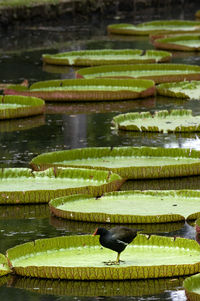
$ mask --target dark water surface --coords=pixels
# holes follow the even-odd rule
[[[119,102],[97,103],[63,103],[59,104],[53,103],[47,104],[46,115],[9,121],[0,121],[0,167],[28,167],[31,159],[42,152],[53,151],[80,147],[107,146],[155,146],[189,148],[200,149],[200,134],[145,134],[118,132],[111,128],[111,118],[120,112],[127,112],[154,111],[160,109],[186,108],[192,110],[194,115],[200,114],[200,101],[189,101],[178,99],[158,97],[148,99]],[[129,48],[154,49],[146,37],[107,37],[106,32],[106,23],[102,21],[100,23],[72,25],[64,27],[59,25],[52,27],[38,26],[12,29],[0,32],[1,41],[0,52],[0,83],[18,83],[26,79],[31,83],[35,81],[60,78],[73,78],[75,69],[66,67],[42,66],[41,54],[47,52],[55,53],[61,51],[87,49],[116,48]],[[60,300],[104,300],[108,301],[121,300],[186,300],[182,284],[183,278],[139,281],[111,282],[90,282],[41,280],[8,276],[0,279],[0,299],[13,301],[21,300],[34,301],[45,300],[49,301]],[[92,233],[97,225],[92,223],[82,223],[62,220],[49,215],[48,205],[29,205],[25,206],[0,206],[0,252],[5,254],[7,249],[16,245],[39,238],[44,238],[65,235]],[[128,182],[124,184],[123,189],[200,189],[200,177],[190,177],[192,178],[163,180]],[[156,233],[160,235],[171,236],[175,235],[195,239],[195,232],[193,226],[186,223],[142,226],[144,233]],[[200,64],[200,53],[175,52],[172,63]],[[184,13],[189,19],[193,19],[193,12]],[[146,16],[146,21],[156,19],[156,15],[152,16]],[[160,19],[171,18],[158,15]],[[177,18],[182,18],[178,13]],[[131,20],[122,20],[126,22]]]

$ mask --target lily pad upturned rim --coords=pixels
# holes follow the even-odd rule
[[[200,219],[200,209],[195,211],[186,217],[182,215],[177,213],[173,213],[173,208],[171,214],[166,213],[160,214],[151,214],[151,210],[147,211],[150,213],[148,215],[130,214],[121,214],[119,209],[119,213],[103,212],[99,208],[99,212],[92,212],[92,209],[87,212],[84,212],[80,210],[67,210],[59,208],[58,207],[65,204],[70,201],[75,203],[80,200],[84,203],[84,199],[94,200],[93,196],[85,194],[80,194],[78,195],[74,195],[66,196],[54,199],[49,202],[50,209],[53,215],[63,218],[71,220],[82,221],[86,222],[113,223],[129,224],[156,223],[161,223],[178,222],[188,220],[194,220],[199,217]],[[136,190],[122,191],[105,193],[102,197],[98,198],[99,203],[101,198],[108,197],[124,197],[128,196],[132,194],[138,196],[142,195],[163,197],[168,196],[174,197],[175,202],[176,197],[180,196],[184,198],[188,198],[188,203],[190,197],[200,197],[200,192],[195,190],[161,190],[157,191],[153,190],[142,191]],[[154,206],[150,201],[148,206]],[[122,205],[123,207],[123,200]]]
[[[147,79],[142,80],[136,79],[131,78],[127,80],[123,79],[117,80],[112,78],[108,79],[101,78],[95,79],[75,79],[55,80],[43,81],[37,82],[31,85],[30,88],[25,88],[19,85],[12,85],[5,90],[4,89],[4,94],[34,96],[39,97],[47,101],[68,101],[72,102],[77,101],[95,101],[118,100],[140,98],[155,95],[155,90],[156,90],[154,81]],[[83,91],[74,89],[74,87],[78,87],[84,87]],[[87,86],[94,86],[94,90],[86,89]],[[102,86],[102,90],[95,89],[95,86]],[[118,90],[114,89],[119,86]],[[113,86],[113,90],[109,89]],[[61,90],[63,86],[65,89]],[[70,90],[71,85],[73,88]],[[134,86],[136,88],[134,91]],[[140,88],[140,91],[137,89]],[[108,87],[106,90],[106,86]]]
[[[76,78],[83,78],[87,79],[88,75],[90,77],[88,79],[97,78],[110,78],[125,79],[123,78],[148,79],[152,80],[156,83],[177,82],[187,80],[200,80],[200,66],[196,65],[176,64],[168,64],[162,63],[164,64],[134,64],[136,65],[131,64],[113,65],[99,66],[83,68],[76,71]],[[147,74],[134,77],[134,75],[127,75],[127,70],[128,71],[145,71],[149,71],[156,70],[154,71],[160,70],[164,73],[160,75],[149,75]],[[183,70],[183,73],[176,74],[176,69]],[[170,74],[165,74],[165,70],[170,70],[173,72]],[[118,75],[118,72],[122,72],[126,72],[126,75]],[[112,73],[112,75],[108,73]]]
[[[1,277],[10,273],[11,273],[11,269],[9,268],[7,259],[4,255],[0,253],[0,277]],[[1,268],[1,266],[2,264],[4,268]]]
[[[186,81],[175,82],[171,83],[162,83],[156,86],[156,88],[157,94],[170,97],[173,97],[187,99],[192,99],[194,98],[186,94],[184,90],[184,86],[187,85],[196,85],[196,84],[200,86],[200,81],[193,80],[191,81],[186,80]],[[173,91],[173,88],[179,89],[179,91]],[[192,91],[192,86],[191,89]],[[189,87],[188,88],[189,90]]]
[[[5,119],[9,119],[25,117],[43,114],[45,109],[45,103],[42,99],[34,97],[23,96],[19,95],[20,96],[10,95],[3,95],[5,96],[0,95],[0,119],[4,120]],[[19,107],[15,107],[5,108],[1,107],[1,104],[17,104],[18,106]]]
[[[119,175],[108,171],[102,171],[94,169],[90,169],[80,168],[81,169],[73,168],[56,168],[50,168],[44,171],[40,172],[32,172],[32,170],[27,168],[5,168],[0,171],[0,178],[5,177],[13,178],[16,182],[18,177],[28,178],[32,179],[37,177],[39,178],[48,177],[51,179],[56,177],[65,178],[84,178],[88,180],[88,185],[79,187],[68,187],[63,184],[63,188],[53,189],[44,189],[13,191],[0,191],[0,204],[13,204],[36,203],[48,203],[50,199],[69,194],[80,193],[87,193],[89,192],[95,195],[100,195],[106,192],[115,190],[119,189],[124,181]],[[99,181],[98,185],[91,185],[89,180]]]
[[[126,23],[111,24],[107,26],[107,29],[108,33],[113,34],[135,35],[148,35],[154,33],[160,32],[165,33],[170,33],[174,34],[186,32],[192,33],[190,32],[199,32],[200,30],[200,22],[187,20],[155,20],[157,21],[153,21],[141,23],[137,25]],[[185,26],[186,25],[197,26],[196,30],[190,31],[192,30],[182,30],[177,28],[177,30],[172,30],[169,28],[167,28],[167,25],[174,25],[174,27],[177,25],[181,25]],[[164,23],[165,27],[166,28],[159,28],[159,24],[160,25]],[[149,29],[148,26],[153,26],[151,25],[155,26],[155,29]],[[146,31],[142,28],[144,28],[147,27]],[[156,29],[156,25],[158,25],[157,27]]]
[[[195,225],[196,231],[199,235],[200,233],[200,216],[196,221]]]
[[[43,54],[42,59],[44,63],[56,65],[81,66],[88,66],[116,64],[131,63],[131,64],[138,63],[147,63],[166,62],[171,60],[172,54],[166,51],[146,50],[144,54],[142,50],[136,49],[103,49],[99,50],[86,50],[76,51],[62,52],[54,54]],[[98,59],[98,55],[121,55],[132,55],[132,58],[117,58],[117,57],[109,59]],[[134,57],[135,55],[141,56],[141,59]],[[157,55],[158,56],[162,57],[158,60],[156,60]],[[72,58],[74,57],[73,61],[70,61],[70,57]],[[153,56],[149,58],[148,55]],[[96,58],[93,56],[96,55]],[[143,57],[147,56],[146,58]]]
[[[143,156],[160,157],[169,157],[200,158],[200,151],[193,150],[180,148],[165,148],[147,147],[141,146],[143,147],[116,147],[112,148],[108,147],[99,147],[85,148],[62,151],[52,152],[48,153],[44,153],[32,159],[30,163],[31,167],[35,170],[43,170],[50,167],[54,166],[58,166],[65,167],[70,166],[76,168],[94,168],[93,166],[85,164],[80,166],[75,164],[70,164],[54,163],[56,162],[60,162],[67,159],[69,160],[76,159],[93,158],[97,157],[98,158],[107,156],[111,157],[120,156],[135,156],[139,157]],[[131,161],[129,167],[116,167],[111,168],[99,166],[95,166],[95,169],[109,170],[118,174],[125,179],[133,179],[156,178],[164,178],[184,176],[199,175],[200,171],[200,161],[196,163],[178,165],[168,165],[160,167],[161,166],[141,166],[137,167],[135,166],[131,166]]]
[[[191,35],[187,34],[189,35],[181,35],[179,36],[177,35],[173,37],[173,36],[166,37],[155,39],[152,40],[153,45],[157,48],[160,49],[170,50],[185,51],[200,51],[200,45],[196,47],[185,44],[186,45],[177,43],[175,42],[180,41],[186,41],[195,40],[195,37],[198,42],[200,38],[200,34]]]
[[[200,284],[199,286],[200,280],[200,274],[196,274],[196,275],[191,276],[187,278],[183,281],[183,286],[185,290],[187,296],[189,300],[194,301],[199,301],[200,299],[200,294],[195,292],[194,290],[197,288],[200,288]]]
[[[44,265],[44,260],[41,266],[34,265],[22,266],[14,264],[16,259],[22,257],[29,257],[33,254],[40,252],[46,252],[52,250],[85,247],[100,247],[99,241],[98,237],[94,237],[91,235],[79,235],[74,236],[66,236],[35,240],[35,241],[16,246],[7,250],[6,255],[10,264],[10,265],[15,273],[22,276],[58,279],[89,280],[114,280],[137,279],[157,278],[190,275],[198,272],[200,267],[200,261],[186,264],[168,264],[145,266],[147,265],[134,265],[130,264],[124,267],[119,265],[109,266],[104,265],[95,267],[96,266],[64,266]],[[149,237],[148,236],[139,234],[134,240],[133,245],[144,246],[152,246],[172,248],[190,251],[198,252],[200,247],[196,241],[188,239],[157,236],[153,235]]]
[[[135,112],[127,113],[118,115],[113,117],[112,124],[116,129],[128,131],[149,132],[166,132],[170,133],[175,132],[199,132],[200,130],[200,122],[195,124],[195,116],[192,115],[192,110],[180,109],[175,109],[177,110],[166,111],[168,110],[155,111],[152,115],[151,112],[140,112],[142,113]],[[155,123],[156,117],[166,119],[164,118],[171,117],[171,115],[174,119],[177,117],[183,116],[187,117],[194,117],[194,125],[180,124],[180,123],[175,127],[164,131],[159,125],[152,125],[151,122]],[[148,124],[144,125],[139,125],[137,124],[137,120],[141,120],[145,119],[145,121],[149,119],[149,126]],[[123,124],[123,122],[129,122],[129,124]]]

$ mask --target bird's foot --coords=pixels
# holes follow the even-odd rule
[[[113,261],[103,262],[104,264],[109,266],[114,265],[118,265],[121,263],[119,262],[124,262],[122,263],[126,262],[121,260],[119,261]]]

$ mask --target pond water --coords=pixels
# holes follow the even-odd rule
[[[45,116],[41,116],[0,122],[0,167],[28,167],[31,159],[37,155],[46,152],[67,149],[100,146],[151,146],[191,148],[200,149],[200,134],[169,134],[129,133],[113,130],[111,126],[112,117],[122,112],[129,112],[154,111],[162,109],[191,109],[194,115],[200,114],[200,102],[161,97],[153,97],[147,99],[130,101],[99,103],[48,103]],[[64,51],[86,49],[104,49],[111,48],[118,49],[122,48],[153,49],[147,37],[130,37],[106,36],[106,25],[117,20],[105,21],[97,21],[92,24],[74,24],[66,26],[57,25],[53,27],[43,26],[30,26],[11,28],[0,32],[1,41],[0,52],[0,83],[19,83],[26,79],[31,83],[40,80],[68,78],[74,78],[76,68],[61,67],[42,65],[41,58],[42,53],[55,53],[59,51]],[[13,301],[66,300],[103,300],[107,301],[122,300],[186,300],[185,293],[182,287],[183,278],[142,281],[114,282],[98,282],[83,283],[76,281],[59,281],[31,279],[11,276],[0,279],[0,299]],[[21,243],[37,239],[64,235],[92,233],[98,224],[92,224],[67,221],[51,216],[47,205],[29,205],[25,206],[0,206],[0,252],[5,254],[7,249]],[[200,189],[200,176],[186,179],[178,179],[130,182],[124,184],[123,189],[171,189],[184,189]],[[193,226],[186,223],[176,223],[168,225],[142,226],[144,233],[155,233],[168,236],[180,236],[195,239],[195,231]],[[200,53],[193,53],[175,52],[172,62],[176,63],[195,64],[200,65]],[[183,16],[192,19],[195,13],[191,11]],[[162,15],[154,15],[153,18],[164,19]],[[145,21],[152,20],[150,14]],[[132,22],[126,19],[122,22]],[[183,18],[181,14],[176,18]],[[164,18],[170,18],[169,14]]]

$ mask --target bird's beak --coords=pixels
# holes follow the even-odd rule
[[[98,227],[92,235],[93,236],[95,236],[97,232],[98,229]]]

